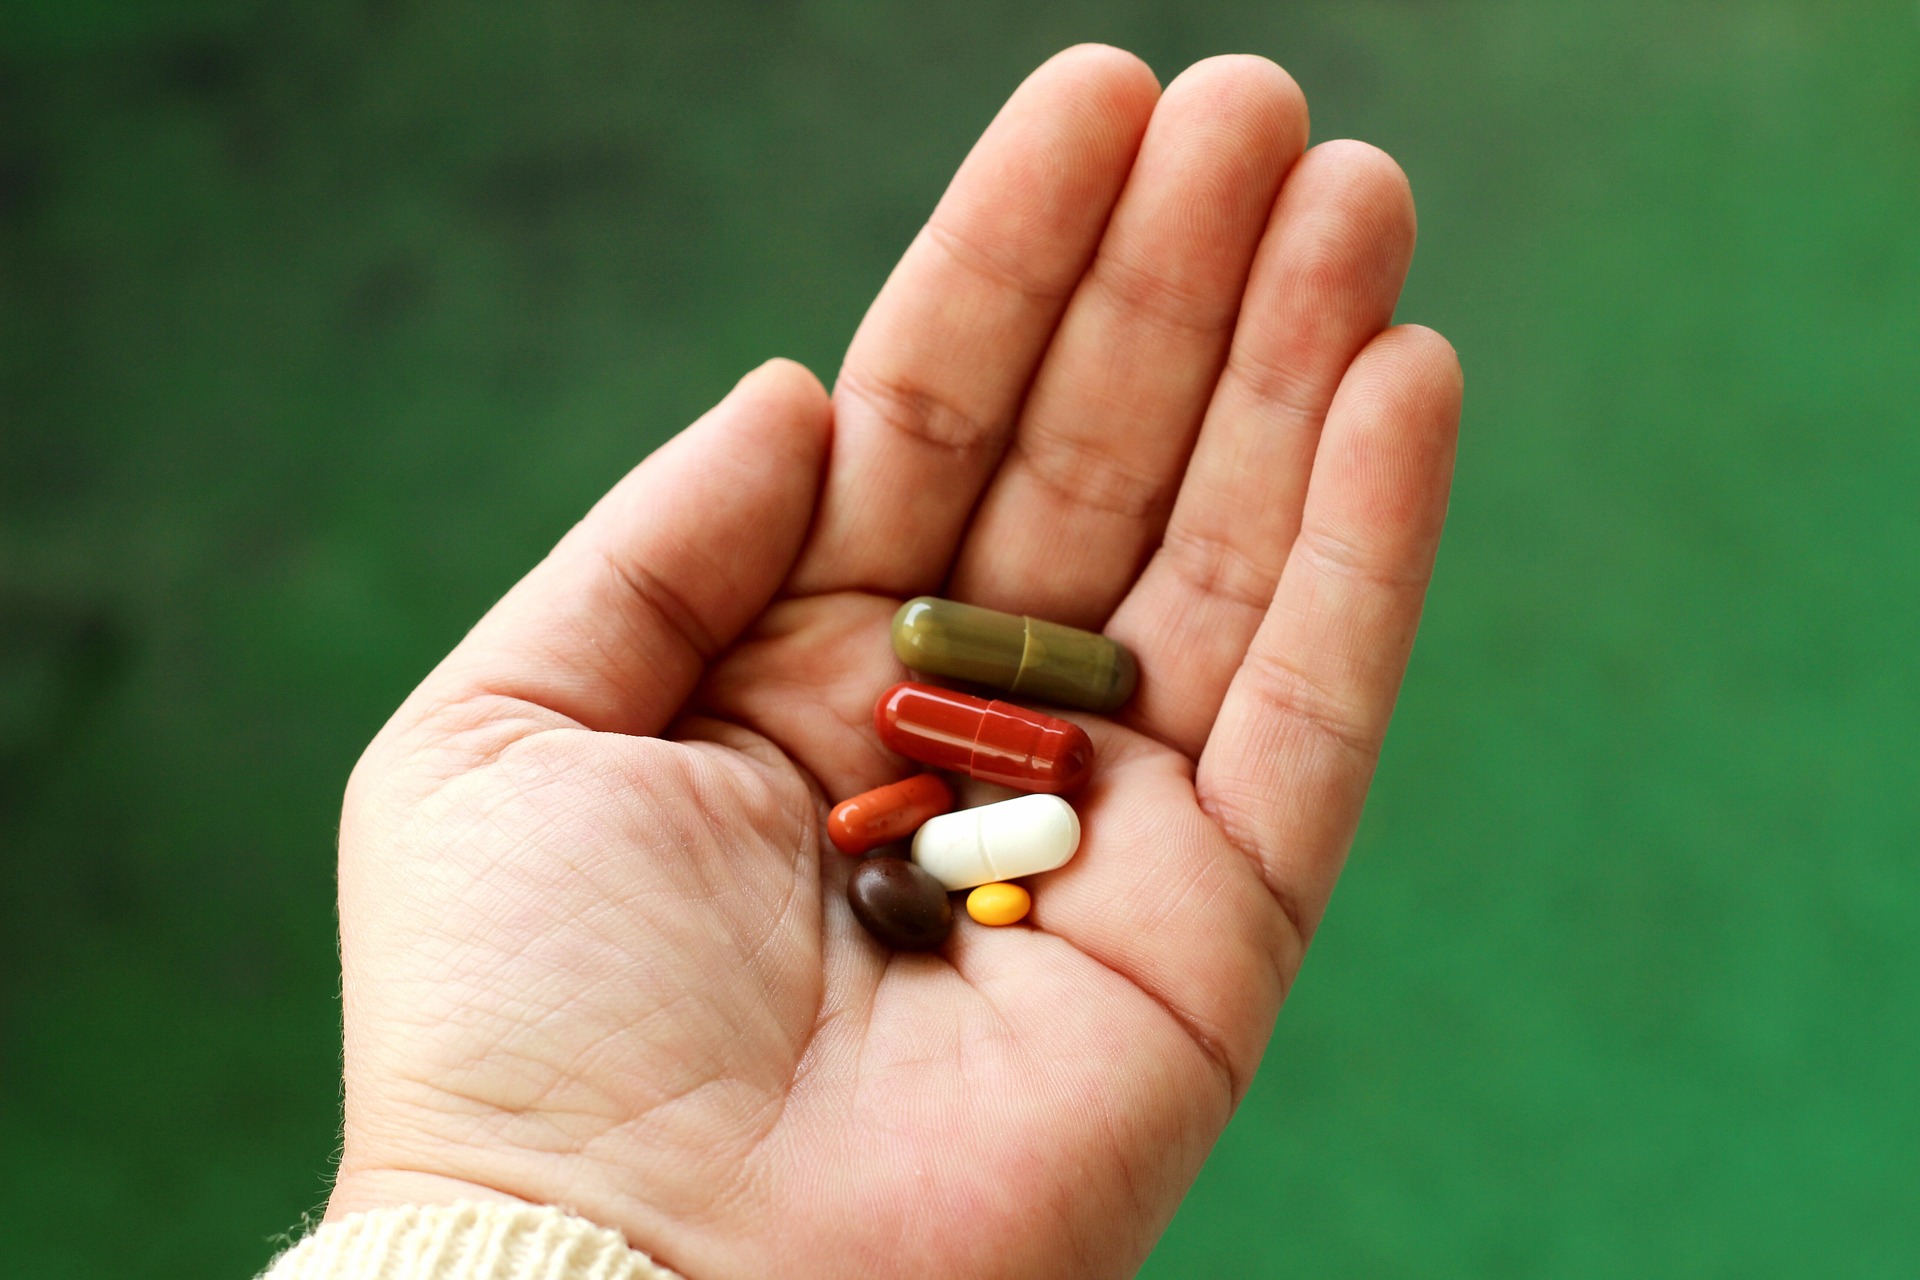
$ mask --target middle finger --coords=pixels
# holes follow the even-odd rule
[[[952,573],[950,594],[984,605],[1097,628],[1122,597],[1163,525],[1222,363],[1256,247],[1282,180],[1304,146],[1308,126],[1305,99],[1288,74],[1266,59],[1234,55],[1200,62],[1176,79],[1163,95],[1095,261],[1077,289],[1035,379],[1008,454],[975,513]]]

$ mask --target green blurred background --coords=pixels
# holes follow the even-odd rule
[[[1401,316],[1439,326],[1459,345],[1470,383],[1460,482],[1429,618],[1354,861],[1257,1084],[1147,1271],[1148,1276],[1912,1276],[1920,1273],[1920,674],[1920,12],[1912,0],[1251,3],[415,3],[69,2],[9,6],[0,22],[0,1043],[0,1275],[246,1278],[322,1194],[337,1136],[337,995],[330,880],[339,791],[359,747],[419,676],[608,483],[768,355],[798,356],[830,380],[853,324],[976,133],[1024,71],[1067,42],[1100,38],[1140,51],[1165,78],[1209,52],[1256,51],[1286,64],[1312,97],[1318,138],[1355,134],[1389,148],[1412,174],[1423,242]]]

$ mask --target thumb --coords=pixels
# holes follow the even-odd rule
[[[499,695],[544,707],[588,728],[640,735],[658,733],[692,691],[705,665],[763,610],[789,571],[810,523],[829,443],[832,413],[826,392],[812,373],[793,361],[773,360],[750,373],[714,408],[631,471],[483,618],[420,691],[433,704]]]

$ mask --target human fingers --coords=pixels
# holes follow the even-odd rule
[[[1444,507],[1458,397],[1457,369],[1443,340],[1421,329],[1384,334],[1354,363],[1336,398],[1314,477],[1306,531],[1199,767],[1127,730],[1093,723],[1102,768],[1076,802],[1083,824],[1082,849],[1067,865],[1040,878],[1030,919],[1151,995],[1210,1060],[1228,1098],[1237,1099],[1248,1085],[1348,842],[1406,657]],[[962,928],[961,948],[995,944]],[[1342,558],[1323,561],[1321,547],[1338,547]]]
[[[1109,622],[1108,631],[1127,642],[1142,664],[1141,688],[1128,713],[1130,722],[1196,758],[1233,676],[1272,598],[1296,533],[1324,417],[1346,370],[1363,346],[1388,324],[1412,257],[1415,228],[1414,204],[1405,176],[1388,155],[1362,143],[1340,140],[1311,149],[1287,178],[1254,265],[1232,344],[1164,534],[1138,581]]]
[[[1068,297],[1089,262],[1131,165],[1159,90],[1150,71],[1134,56],[1105,46],[1079,46],[1049,59],[1020,86],[977,143],[931,217],[885,284],[852,341],[834,390],[835,438],[819,519],[792,580],[798,594],[857,588],[898,596],[932,588],[945,577],[962,529],[1002,451],[1016,412]]]
[[[1379,335],[1357,358],[1334,397],[1313,468],[1300,529],[1270,607],[1234,677],[1197,769],[1196,788],[1201,805],[1254,864],[1305,940],[1317,925],[1352,839],[1414,638],[1447,506],[1461,395],[1460,367],[1448,342],[1430,330],[1404,325]]]
[[[775,360],[752,372],[717,406],[627,474],[552,551],[483,618],[415,696],[425,706],[498,698],[547,709],[587,728],[634,734],[657,734],[692,690],[705,664],[762,611],[794,562],[814,508],[830,434],[831,407],[814,375],[791,361]]]
[[[968,528],[952,575],[951,594],[986,605],[1097,629],[1120,600],[1161,530],[1226,352],[1255,251],[1283,178],[1304,147],[1308,125],[1305,99],[1287,72],[1261,57],[1231,56],[1203,60],[1178,77],[1162,96],[1110,224],[1046,352],[1009,447]]]

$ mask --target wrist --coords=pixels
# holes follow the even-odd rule
[[[669,1220],[643,1212],[627,1195],[592,1174],[593,1164],[578,1157],[555,1159],[545,1153],[528,1152],[496,1145],[480,1151],[464,1147],[430,1148],[416,1139],[405,1153],[388,1152],[385,1159],[370,1152],[349,1133],[343,1158],[327,1201],[322,1225],[348,1222],[360,1215],[416,1209],[443,1211],[454,1205],[508,1213],[523,1210],[565,1214],[610,1233],[629,1248],[652,1259],[685,1252]]]
[[[507,1197],[461,1198],[449,1203],[425,1203],[421,1199],[449,1191],[454,1180],[425,1175],[432,1184],[408,1178],[389,1182],[391,1191],[406,1197],[410,1203],[347,1212],[345,1200],[330,1208],[329,1221],[276,1258],[261,1280],[342,1280],[346,1277],[382,1277],[386,1280],[683,1280],[629,1245],[620,1233],[556,1207],[535,1205]],[[388,1180],[362,1184],[362,1190],[378,1196]]]
[[[339,1173],[330,1193],[323,1221],[331,1223],[353,1214],[404,1206],[432,1206],[468,1202],[530,1205],[535,1202],[459,1178],[414,1170],[372,1168]]]

